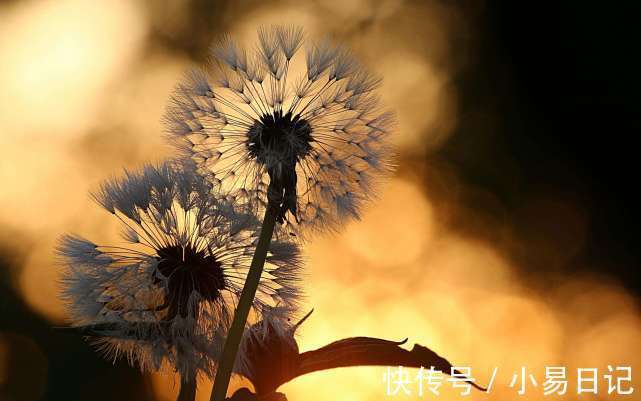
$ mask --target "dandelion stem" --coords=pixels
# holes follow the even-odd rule
[[[177,401],[195,401],[197,383],[195,374],[191,375],[189,379],[181,378],[180,388],[179,393],[177,397]]]
[[[224,401],[225,399],[229,382],[235,362],[237,353],[243,334],[248,315],[258,287],[274,229],[276,218],[276,212],[273,204],[271,201],[266,209],[258,242],[253,257],[250,268],[235,312],[234,317],[225,342],[221,359],[217,370],[211,395],[210,401]]]

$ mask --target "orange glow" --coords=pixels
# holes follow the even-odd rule
[[[503,246],[466,235],[439,217],[443,209],[458,210],[459,204],[440,206],[422,171],[406,171],[380,185],[380,198],[365,208],[361,221],[350,223],[341,233],[318,238],[304,248],[307,258],[306,306],[316,310],[299,332],[300,350],[308,350],[348,336],[372,336],[397,340],[409,337],[409,348],[414,342],[426,345],[456,364],[472,367],[478,381],[484,385],[496,365],[500,375],[491,394],[472,393],[466,400],[504,400],[518,397],[508,385],[512,375],[524,364],[540,376],[545,365],[606,368],[608,364],[633,366],[633,376],[641,371],[641,316],[637,301],[621,285],[588,275],[560,276],[553,282],[543,275],[525,274]],[[126,167],[157,161],[171,153],[161,137],[160,117],[173,86],[193,62],[173,49],[146,45],[152,21],[138,1],[108,1],[54,0],[25,2],[0,7],[0,146],[4,151],[0,163],[0,223],[23,230],[32,242],[16,284],[29,306],[52,322],[64,322],[64,309],[57,297],[56,281],[59,271],[53,252],[57,236],[70,230],[101,242],[116,239],[116,222],[91,202],[86,193],[104,179]],[[298,21],[312,37],[335,31],[384,81],[381,91],[382,101],[397,111],[399,123],[396,143],[402,156],[420,156],[441,146],[457,125],[456,92],[449,82],[457,68],[447,36],[455,27],[447,11],[435,5],[407,4],[400,0],[389,0],[375,13],[372,0],[328,2],[323,13],[309,4],[269,7],[261,2],[228,20],[229,29],[243,38],[253,37],[257,25]],[[384,367],[324,371],[298,379],[280,388],[291,400],[322,401],[337,399],[344,401],[379,400],[385,398]],[[173,401],[178,391],[175,376],[154,374],[149,378],[158,401]],[[559,238],[560,249],[583,238],[587,224],[570,203],[564,212],[573,229],[571,238]],[[353,33],[364,20],[372,24],[371,33],[365,36]],[[0,336],[0,386],[7,346]],[[571,381],[565,400],[589,400],[575,395],[576,383]],[[211,383],[202,383],[197,400],[208,400]],[[541,400],[540,387],[520,400]],[[440,399],[459,399],[454,391],[445,390]],[[405,26],[397,26],[397,18],[420,14],[421,18],[403,19]],[[420,38],[428,38],[429,52],[419,47]],[[428,398],[414,395],[397,399],[415,400]],[[236,380],[229,391],[248,383]]]
[[[429,243],[434,224],[431,207],[418,188],[413,185],[398,180],[394,180],[383,187],[383,192],[380,201],[376,201],[365,210],[361,221],[354,224],[350,224],[346,230],[345,240],[353,253],[373,264],[380,267],[414,264],[423,252],[425,243]]]
[[[165,373],[153,373],[151,376],[151,382],[153,391],[157,401],[175,401],[179,390],[179,376]],[[208,380],[199,380],[197,390],[196,401],[209,401],[212,387],[212,382]],[[241,387],[247,387],[251,389],[251,383],[247,380],[238,376],[233,376],[230,382],[228,390],[230,394],[231,394]]]

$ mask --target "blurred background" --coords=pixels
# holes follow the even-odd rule
[[[495,366],[499,368],[491,394],[472,393],[466,400],[503,400],[517,397],[509,382],[523,365],[537,377],[538,387],[528,386],[524,399],[541,400],[544,366],[566,366],[569,378],[568,394],[560,399],[619,399],[600,378],[599,395],[576,394],[576,368],[598,368],[601,376],[608,366],[632,366],[634,386],[641,371],[641,342],[638,166],[639,38],[632,30],[639,8],[622,2],[609,6],[574,0],[549,7],[516,3],[381,0],[278,1],[6,0],[0,2],[0,363],[0,400],[173,400],[178,389],[174,377],[141,374],[123,362],[103,361],[79,336],[54,329],[67,323],[57,292],[58,269],[52,249],[60,233],[73,231],[99,242],[115,237],[115,223],[87,195],[101,180],[171,153],[161,136],[161,118],[168,95],[187,68],[206,62],[208,45],[223,32],[251,42],[259,24],[300,24],[313,39],[327,34],[350,47],[369,68],[384,77],[380,96],[398,115],[399,124],[395,139],[399,154],[399,171],[381,187],[380,200],[366,208],[362,221],[351,223],[339,235],[322,237],[307,246],[308,307],[316,311],[300,331],[299,343],[303,351],[349,336],[362,335],[401,339],[426,345],[460,366],[471,366],[474,378],[486,384]],[[379,400],[387,397],[382,368],[353,368],[312,374],[281,387],[291,400]],[[197,399],[208,400],[211,383],[202,383]],[[444,384],[442,399],[459,399]],[[412,396],[398,395],[400,399],[420,399],[414,387]]]

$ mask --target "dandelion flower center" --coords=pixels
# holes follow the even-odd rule
[[[247,147],[250,155],[260,163],[268,166],[274,162],[289,167],[294,168],[297,161],[308,155],[312,149],[310,143],[312,139],[312,130],[310,124],[298,115],[292,116],[291,112],[284,115],[279,111],[275,111],[272,115],[263,115],[259,121],[255,121],[247,133]]]
[[[164,306],[168,309],[169,319],[179,315],[185,318],[188,314],[189,298],[193,291],[197,291],[203,299],[211,302],[215,301],[220,297],[220,293],[225,287],[225,278],[221,263],[212,254],[207,254],[205,250],[197,251],[189,246],[173,245],[157,250],[159,262],[157,268],[160,273],[168,279],[167,296]]]

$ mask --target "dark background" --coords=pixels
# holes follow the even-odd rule
[[[462,199],[471,210],[508,222],[517,239],[540,244],[547,252],[521,252],[517,246],[511,250],[513,257],[531,270],[569,273],[587,269],[619,279],[631,290],[641,296],[639,264],[639,196],[637,191],[639,116],[639,37],[635,32],[640,10],[634,2],[598,3],[574,1],[530,4],[519,2],[487,3],[472,2],[461,7],[467,23],[470,47],[467,62],[455,77],[460,117],[457,130],[442,149],[428,158],[454,166],[462,182],[493,194],[503,207],[495,209],[472,196]],[[0,266],[0,331],[8,332],[5,353],[5,380],[0,382],[0,400],[75,400],[152,399],[149,383],[134,369],[104,361],[73,334],[56,329],[30,311],[13,288],[8,268]],[[204,12],[212,6],[206,1],[193,1],[191,7],[191,29],[170,34],[156,32],[152,38],[157,44],[178,49],[197,59],[201,57],[214,34],[213,26],[223,30],[226,22],[222,16],[227,5],[219,4],[220,13],[214,15]],[[571,247],[577,239],[566,232],[566,225],[552,216],[537,218],[522,208],[531,199],[559,198],[576,202],[588,217],[587,236],[581,238],[581,246]],[[2,249],[2,265],[19,264],[12,249]],[[573,252],[555,252],[549,238],[570,248]],[[46,375],[38,374],[34,369],[46,369]],[[31,378],[44,376],[47,380],[39,382]],[[465,135],[472,130],[484,135]]]
[[[535,239],[558,236],[566,227],[556,220],[518,221],[518,209],[528,199],[560,194],[579,202],[589,215],[588,232],[581,249],[562,265],[545,263],[544,255],[533,256],[527,261],[532,269],[592,269],[618,277],[638,295],[641,290],[638,241],[639,237],[638,149],[640,90],[637,24],[634,19],[640,10],[638,4],[619,2],[608,5],[596,2],[570,1],[551,4],[525,4],[518,2],[489,3],[477,16],[475,56],[458,79],[464,119],[442,153],[448,159],[459,167],[465,180],[488,189],[499,198],[515,219],[518,236]],[[491,126],[484,142],[470,143],[476,136],[464,135],[470,129],[483,129],[483,123],[489,121]],[[474,119],[479,114],[488,117],[481,123]]]

